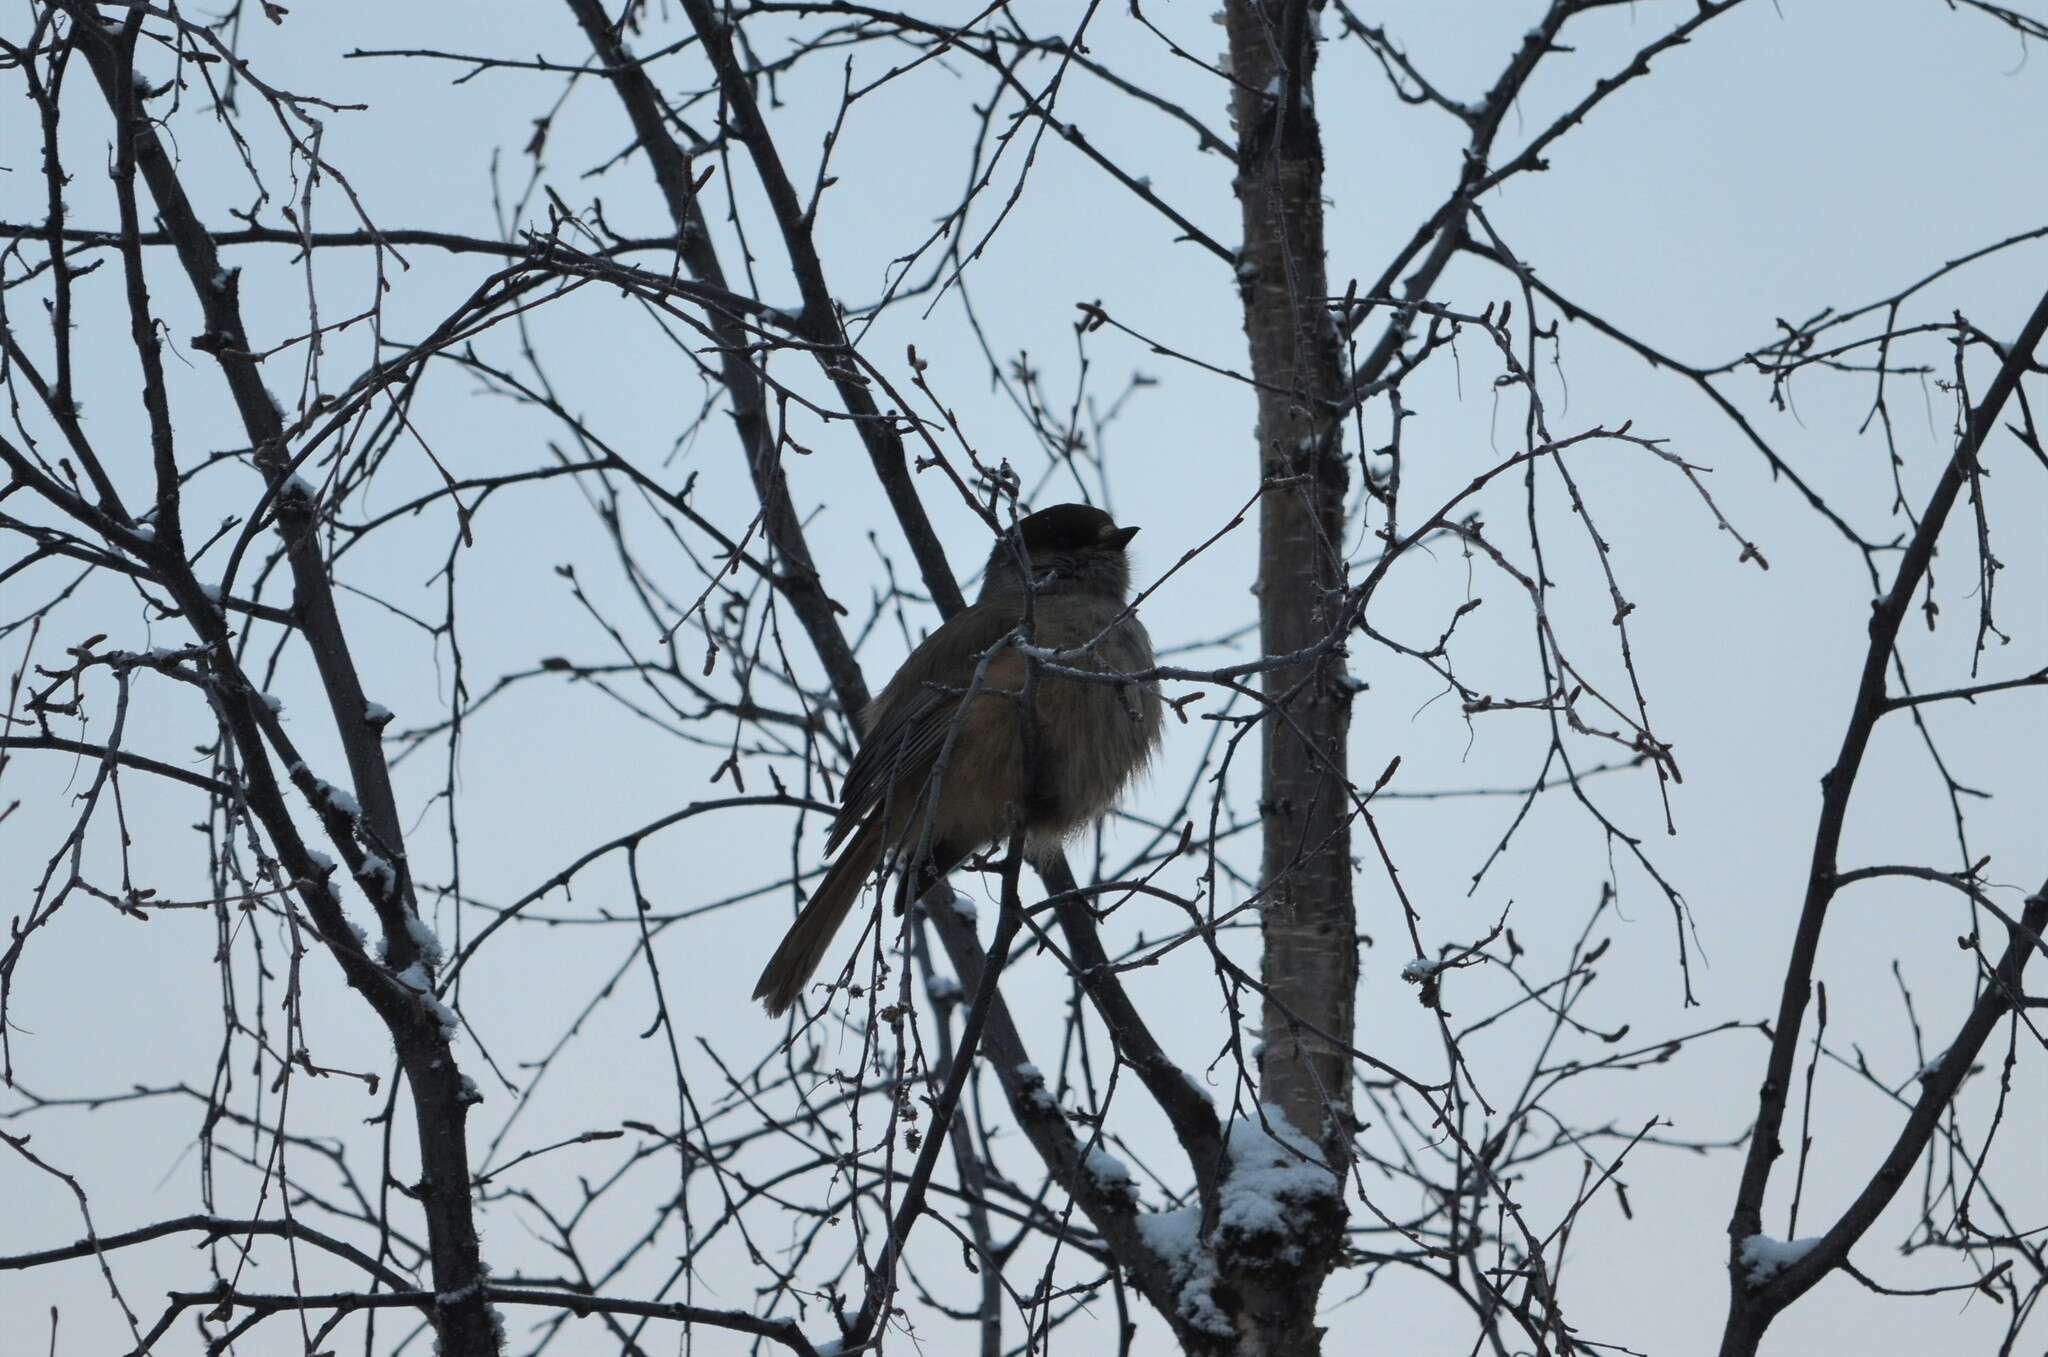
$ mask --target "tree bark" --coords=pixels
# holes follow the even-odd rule
[[[1259,600],[1263,652],[1282,655],[1314,645],[1335,626],[1345,584],[1344,525],[1348,475],[1339,410],[1345,384],[1342,339],[1328,309],[1323,235],[1322,154],[1312,95],[1320,5],[1304,0],[1228,0],[1225,11],[1239,152],[1235,189],[1244,221],[1238,278],[1253,376],[1259,384],[1256,434],[1262,483]],[[1262,1101],[1322,1147],[1340,1176],[1347,1160],[1351,1109],[1349,1056],[1357,975],[1346,759],[1351,689],[1341,651],[1264,675],[1269,709],[1263,731],[1263,1045],[1259,1069]],[[1295,1260],[1220,1257],[1219,1263],[1237,1298],[1243,1352],[1308,1354],[1321,1351],[1314,1302],[1342,1244],[1342,1209],[1308,1218]]]
[[[465,1126],[471,1097],[453,1054],[452,1036],[397,976],[424,961],[412,922],[420,918],[403,849],[403,832],[388,768],[336,605],[325,559],[304,498],[282,492],[288,465],[282,412],[265,385],[240,315],[238,279],[222,267],[217,247],[185,192],[176,165],[134,93],[133,53],[144,16],[133,10],[119,29],[107,28],[91,5],[65,0],[73,33],[116,119],[117,192],[128,194],[137,175],[147,187],[205,317],[205,342],[190,345],[215,356],[251,443],[255,464],[277,498],[277,523],[294,583],[294,623],[317,668],[351,773],[361,836],[397,868],[388,887],[368,894],[382,922],[385,965],[375,970],[359,946],[330,942],[330,949],[354,986],[363,991],[389,1029],[411,1093],[422,1167],[416,1196],[425,1217],[436,1300],[431,1318],[443,1357],[495,1357],[503,1345],[498,1322],[486,1299]],[[252,802],[285,866],[298,881],[321,881],[325,875],[311,868],[273,780],[248,691],[222,693],[218,707],[243,752]],[[215,649],[221,675],[239,672],[219,613],[185,601],[196,632]],[[322,885],[307,891],[310,912],[330,939],[346,938],[348,927]],[[159,442],[159,505],[177,474],[166,443]],[[175,571],[192,581],[175,531],[165,549],[175,551]],[[153,328],[137,336],[148,364]],[[167,407],[151,410],[154,426],[168,419]],[[293,778],[304,792],[308,775],[301,765]],[[133,221],[123,234],[133,250]]]

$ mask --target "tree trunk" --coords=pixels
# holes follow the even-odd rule
[[[1345,388],[1342,339],[1328,309],[1323,240],[1322,155],[1312,96],[1319,6],[1303,0],[1228,0],[1225,11],[1239,148],[1236,187],[1244,224],[1239,279],[1252,371],[1259,384],[1257,435],[1262,480],[1259,602],[1264,653],[1295,653],[1327,637],[1337,622],[1345,583],[1344,522],[1348,473],[1337,401]],[[1349,1056],[1357,975],[1346,762],[1350,690],[1343,653],[1335,651],[1308,663],[1272,670],[1263,679],[1271,708],[1263,730],[1263,981],[1267,985],[1259,1075],[1263,1103],[1324,1149],[1339,1177],[1325,1209],[1298,1213],[1303,1231],[1287,1258],[1221,1255],[1219,1263],[1238,1300],[1241,1351],[1263,1354],[1309,1354],[1321,1351],[1314,1303],[1342,1242],[1341,1179],[1352,1121]]]

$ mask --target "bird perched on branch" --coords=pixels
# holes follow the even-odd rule
[[[918,892],[1021,824],[1030,861],[1045,861],[1073,834],[1100,820],[1150,758],[1160,736],[1162,710],[1155,682],[1090,681],[1044,670],[1031,678],[1031,722],[1023,720],[1028,660],[1018,646],[1085,651],[1052,666],[1134,676],[1154,668],[1153,650],[1145,628],[1126,610],[1130,579],[1125,546],[1137,532],[1088,504],[1064,504],[1033,513],[997,542],[989,558],[980,595],[919,645],[860,717],[865,737],[846,775],[827,846],[839,854],[766,966],[753,993],[773,1015],[789,1009],[812,974],[869,877],[879,865],[901,873],[906,889]]]

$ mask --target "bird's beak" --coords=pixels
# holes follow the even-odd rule
[[[1136,526],[1118,528],[1111,528],[1104,533],[1101,540],[1105,546],[1116,549],[1122,549],[1141,530]]]

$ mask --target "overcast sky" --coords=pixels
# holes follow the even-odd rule
[[[1610,878],[1621,896],[1597,934],[1613,939],[1585,1018],[1633,1041],[1759,1018],[1773,1009],[1810,850],[1820,777],[1841,736],[1866,634],[1870,588],[1860,560],[1697,392],[1581,327],[1540,375],[1555,433],[1633,422],[1711,470],[1716,502],[1765,551],[1768,572],[1739,560],[1691,489],[1654,458],[1614,445],[1587,448],[1575,466],[1631,601],[1631,641],[1657,729],[1679,762],[1667,837],[1654,784],[1641,773],[1596,784],[1690,903],[1696,1008],[1682,1004],[1673,919],[1661,896],[1563,797],[1545,799],[1476,893],[1469,885],[1515,804],[1501,799],[1392,802],[1380,818],[1432,946],[1478,938],[1507,908],[1521,942],[1559,965]],[[1762,0],[1708,26],[1486,205],[1493,224],[1549,284],[1668,353],[1717,364],[1769,340],[1779,323],[1881,298],[1964,251],[2048,222],[2047,72],[2008,29],[1936,0]],[[499,235],[533,164],[522,149],[563,80],[417,60],[342,59],[353,49],[424,48],[580,63],[589,57],[564,7],[361,3],[293,6],[281,26],[250,20],[243,39],[254,68],[274,84],[367,109],[326,114],[324,151],[381,225]],[[1060,402],[1076,392],[1075,303],[1098,302],[1119,321],[1207,363],[1244,363],[1230,272],[1054,136],[985,254],[971,266],[966,295],[1005,359],[1026,352]],[[587,686],[520,684],[472,721],[458,777],[464,890],[483,900],[515,899],[587,849],[703,795],[731,728],[705,723],[703,748],[658,730]],[[207,1085],[221,1046],[210,915],[167,911],[145,925],[85,901],[38,937],[17,977],[11,1018],[17,1079],[47,1097]],[[1725,1233],[1739,1159],[1644,1151],[1628,1164],[1631,1220],[1605,1195],[1588,1208],[1562,1273],[1566,1314],[1582,1335],[1659,1356],[1709,1353],[1726,1307]],[[1159,383],[1135,392],[1106,439],[1113,504],[1148,582],[1224,524],[1256,484],[1245,388],[1107,330],[1088,336],[1087,396],[1106,404],[1136,372]],[[583,499],[560,482],[494,496],[459,561],[462,663],[472,693],[545,657],[616,658],[606,635],[570,596],[560,565],[629,628],[650,655],[650,628],[627,608],[613,547]],[[532,317],[530,331],[565,406],[670,485],[696,476],[696,503],[733,531],[749,514],[748,490],[729,423],[716,418],[680,448],[705,384],[635,304],[591,288]],[[935,62],[864,101],[849,120],[818,236],[834,289],[850,302],[874,297],[959,195],[974,127],[965,106],[989,96],[974,63]],[[1934,888],[1864,887],[1838,905],[1819,966],[1830,1000],[1829,1041],[1901,1087],[1954,1026],[1971,996],[1969,920]],[[1369,281],[1456,179],[1463,130],[1441,114],[1403,106],[1358,43],[1325,46],[1316,100],[1327,145],[1330,279]],[[1354,777],[1402,760],[1397,790],[1512,786],[1535,773],[1548,729],[1533,714],[1466,719],[1424,669],[1357,646]],[[517,1080],[632,956],[631,925],[514,929],[467,974],[462,1008],[497,1063]],[[25,1120],[39,1151],[76,1175],[104,1232],[195,1209],[197,1104],[165,1100]],[[786,894],[677,925],[660,935],[669,998],[691,1078],[716,1094],[718,1069],[695,1042],[750,1066],[780,1033],[746,996],[788,913]],[[667,1050],[639,1038],[655,1011],[644,972],[597,1009],[506,1140],[502,1160],[591,1127],[676,1121]],[[1763,378],[1729,377],[1721,388],[1865,536],[1884,541],[1900,519],[1865,376],[1805,376],[1774,409]],[[1952,772],[1991,798],[1970,803],[1972,847],[2015,903],[2044,877],[2039,706],[2025,695],[1933,715]],[[791,487],[834,595],[864,617],[884,584],[877,545],[906,581],[913,571],[861,448],[846,426],[801,422]],[[1473,593],[1488,605],[1460,625],[1460,675],[1506,695],[1537,688],[1526,604],[1447,548],[1399,566],[1374,606],[1374,624],[1426,647]],[[1411,516],[1518,447],[1523,407],[1493,391],[1499,366],[1477,335],[1422,376],[1405,433]],[[1579,1121],[1734,1137],[1752,1116],[1765,1042],[1752,1032],[1707,1039],[1661,1071],[1584,1085],[1565,1104]],[[895,378],[907,343],[979,451],[1010,458],[1031,484],[1046,456],[991,380],[958,293],[887,312],[862,349]],[[1980,1296],[1879,1300],[1835,1276],[1776,1323],[1766,1350],[1973,1351],[1994,1347],[2005,1313]],[[1229,166],[1180,124],[1071,74],[1061,113],[1213,237],[1239,237]],[[1843,861],[1959,865],[1943,788],[1909,725],[1882,728],[1854,805]],[[667,229],[643,161],[585,174],[626,147],[628,129],[610,90],[585,80],[554,115],[541,166],[552,190],[626,235]],[[2005,630],[1986,675],[2048,664],[2040,469],[2010,438],[1988,457]],[[660,911],[676,911],[772,880],[790,862],[789,817],[711,816],[651,842],[642,885]],[[1371,2],[1355,6],[1456,97],[1477,98],[1542,6]],[[435,374],[412,417],[458,476],[542,465],[562,430],[449,368]],[[1435,1028],[1398,974],[1411,951],[1382,873],[1361,874],[1360,1044],[1403,1068],[1441,1075]],[[80,391],[123,484],[145,484],[134,362],[112,265],[81,286]],[[1901,1114],[1840,1070],[1822,1070],[1802,1233],[1817,1231],[1866,1177]],[[24,910],[84,781],[63,759],[29,754],[0,776],[0,913]],[[415,724],[446,709],[454,658],[411,621],[352,594],[343,603],[370,695]],[[114,1351],[126,1339],[90,1264],[0,1276],[0,1352],[42,1350],[46,1307],[63,1310],[58,1352]],[[1518,147],[1691,4],[1625,5],[1574,24],[1576,51],[1549,62],[1509,121],[1504,147]],[[1455,1304],[1439,1286],[1391,1275],[1361,1299],[1337,1276],[1328,1324],[1365,1344],[1412,1352],[1463,1350]],[[1162,646],[1210,640],[1251,619],[1248,527],[1178,574],[1145,605]],[[152,288],[179,356],[168,361],[183,457],[235,446],[241,437],[167,257],[152,259]],[[2022,247],[1939,283],[1908,306],[1901,324],[1948,319],[2010,337],[2048,278],[2048,247]],[[337,567],[351,587],[437,619],[453,522],[444,510],[386,532]],[[1555,506],[1555,621],[1575,659],[1623,687],[1610,606],[1582,528]],[[1222,87],[1105,4],[1086,30],[1093,56],[1226,127]],[[138,874],[169,897],[203,888],[192,794],[131,783]],[[1190,1069],[1214,1060],[1224,1033],[1215,977],[1194,955],[1131,977]],[[1924,342],[1890,405],[1916,504],[1949,445],[1949,349]],[[1968,526],[1945,539],[1935,592],[1942,624],[1908,653],[1923,687],[1966,681],[1976,611]],[[308,961],[309,1032],[321,1063],[384,1071],[391,1056],[381,1030],[323,958]],[[414,339],[495,266],[409,249],[384,301],[387,331]],[[67,1243],[80,1232],[69,1192],[12,1159],[0,1160],[0,1253]],[[218,225],[254,196],[232,146],[193,106],[171,123],[188,188]],[[73,223],[112,226],[105,119],[80,65],[66,114]],[[838,101],[837,57],[815,59],[776,86],[781,144],[806,185]],[[282,249],[238,254],[252,337],[279,343],[305,327],[305,278]],[[104,630],[111,646],[176,644],[178,622],[147,623],[129,591],[95,583],[45,629],[43,648]],[[0,103],[0,220],[37,222],[45,210],[36,129],[25,100]],[[294,1083],[292,1122],[373,1153],[380,1105],[346,1080]],[[401,815],[418,825],[415,875],[445,879],[444,750],[400,764]],[[2023,1073],[1994,1180],[2026,1227],[2048,1206],[2030,1128],[2044,1109]],[[286,650],[272,690],[295,737],[340,781],[340,759],[302,652]],[[209,726],[188,693],[145,687],[130,743],[186,762]],[[1894,1209],[1854,1260],[1899,1287],[1967,1281],[1961,1258],[1899,1257],[1911,1215]],[[200,1255],[169,1244],[113,1262],[136,1308],[206,1278]],[[1044,959],[1006,985],[1019,1017],[1041,1021],[1050,1069],[1068,992]],[[528,1220],[501,1206],[484,1216],[486,1254],[500,1273],[550,1266]],[[1161,767],[1131,807],[1170,816],[1207,728],[1170,728]],[[370,305],[366,252],[316,261],[323,320]],[[965,576],[987,548],[982,530],[935,474],[919,481]],[[610,1144],[562,1152],[531,1169],[524,1186],[573,1201],[573,1173],[601,1175],[618,1159]],[[744,170],[737,172],[763,297],[796,295]],[[621,871],[605,869],[544,911],[561,919],[632,913]],[[1139,1097],[1122,1094],[1114,1125],[1136,1156],[1187,1182]],[[1474,312],[1513,293],[1509,279],[1470,261],[1452,266],[1436,299]],[[696,1300],[749,1307],[750,1271],[737,1247],[704,1258]],[[1185,49],[1222,48],[1205,5],[1159,1],[1145,13]],[[390,507],[437,482],[415,444],[351,515]],[[248,508],[256,478],[232,466],[209,475],[191,521]],[[0,585],[0,624],[56,594],[70,577],[50,567]],[[704,586],[686,557],[640,523],[645,558],[687,599]],[[1514,1034],[1478,1054],[1481,1084],[1510,1091],[1531,1056]],[[292,193],[276,136],[252,100],[243,115],[272,191]],[[473,1124],[480,1147],[513,1096],[485,1073],[475,1036],[457,1051],[490,1098]],[[330,341],[321,378],[332,391],[361,369],[363,327]],[[861,654],[871,686],[902,656],[894,622],[876,629]],[[679,1248],[657,1249],[614,1293],[650,1295]],[[223,1177],[218,1208],[262,1215],[252,1176]],[[1454,977],[1446,1004],[1466,1017],[1505,990]],[[317,229],[348,229],[348,200],[327,184],[315,200]],[[1519,499],[1488,499],[1498,541],[1521,546]],[[1019,160],[1013,151],[972,220],[992,226]],[[1525,1190],[1544,1221],[1576,1175],[1536,1179]],[[1082,7],[1028,6],[1027,22],[1072,32]],[[265,374],[288,409],[300,398],[296,356]],[[1894,962],[1932,1047],[1916,1058]],[[926,1351],[950,1352],[960,1333],[923,1314]],[[616,1230],[673,1187],[656,1169]],[[857,83],[906,53],[851,52]],[[1102,1327],[1054,1337],[1069,1353],[1101,1351]],[[1132,905],[1114,937],[1172,925]],[[681,35],[658,17],[634,40],[642,51]],[[701,81],[699,67],[655,68],[665,90]],[[1963,1104],[1979,1135],[1994,1075]],[[517,362],[517,335],[496,331],[480,347]],[[1165,1330],[1146,1318],[1138,1350],[1168,1350]],[[727,1335],[698,1335],[698,1352],[743,1350]],[[1233,780],[1233,805],[1249,807],[1253,767]],[[599,1351],[593,1325],[558,1350]],[[1370,411],[1367,442],[1387,433],[1384,404]],[[249,1352],[286,1351],[280,1324]],[[762,32],[759,50],[784,51],[787,32]]]

